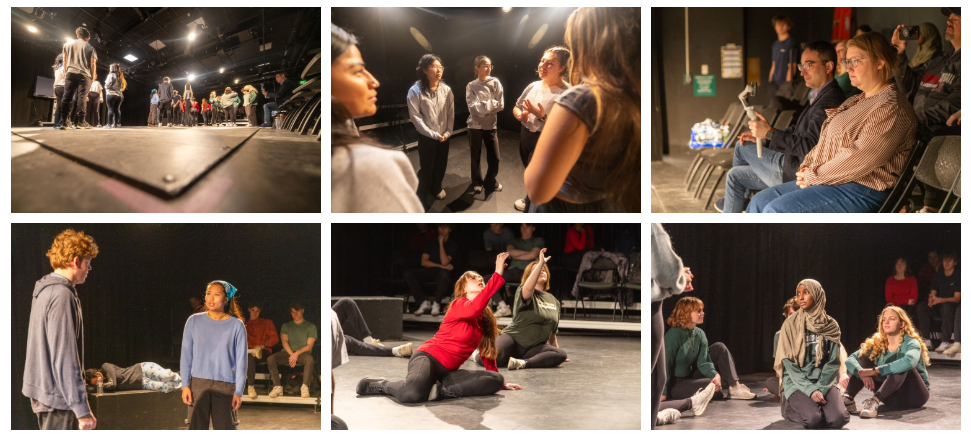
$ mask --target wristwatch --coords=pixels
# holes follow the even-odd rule
[[[768,132],[766,134],[764,139],[767,140],[771,140],[772,137],[774,133],[774,128],[770,127]]]
[[[546,119],[547,121],[548,114],[544,114],[544,116],[538,120],[540,120],[540,121],[545,123]]]

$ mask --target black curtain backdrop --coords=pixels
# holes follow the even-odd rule
[[[392,277],[392,260],[394,253],[408,249],[409,239],[418,232],[416,224],[331,224],[332,242],[332,291],[331,296],[380,296],[393,295],[397,292],[386,290],[384,281]],[[633,251],[641,251],[641,224],[590,224],[593,228],[596,248],[622,252],[628,255]],[[461,273],[469,269],[466,263],[469,251],[484,250],[483,233],[489,229],[489,224],[454,224],[449,240],[455,241],[459,247],[459,254],[454,268]],[[557,264],[565,246],[566,232],[574,224],[533,224],[537,227],[534,236],[543,237],[551,259],[549,263],[552,267]],[[504,224],[512,231],[516,238],[520,238],[520,224]],[[433,228],[438,224],[428,225]]]
[[[701,299],[705,305],[705,323],[701,325],[710,343],[723,342],[732,353],[738,373],[771,372],[773,335],[783,326],[782,306],[794,295],[798,282],[809,277],[819,281],[826,292],[827,311],[840,325],[843,344],[849,354],[856,351],[864,340],[876,330],[877,319],[885,303],[885,280],[892,273],[896,257],[907,257],[914,272],[926,263],[926,255],[929,250],[958,251],[960,246],[960,224],[662,224],[671,236],[673,248],[694,275],[694,291],[686,294]],[[663,301],[665,322],[680,296],[676,296]]]
[[[272,320],[277,327],[292,319],[288,308],[290,301],[299,300],[306,306],[305,317],[321,330],[321,225],[314,224],[14,224],[12,228],[12,318],[11,385],[13,429],[32,429],[38,427],[28,399],[21,394],[33,287],[36,281],[53,271],[45,255],[57,233],[67,228],[82,230],[96,239],[100,253],[92,262],[92,270],[85,283],[77,286],[84,317],[85,366],[90,368],[108,362],[122,367],[149,360],[177,370],[184,324],[191,311],[188,299],[192,296],[203,296],[208,282],[217,279],[226,280],[238,288],[243,307],[254,301],[264,305],[261,316]]]

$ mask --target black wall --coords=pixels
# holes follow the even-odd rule
[[[960,224],[663,224],[671,237],[673,248],[694,275],[694,291],[689,293],[705,302],[706,319],[702,327],[710,343],[723,342],[732,351],[738,373],[771,372],[773,335],[783,325],[782,306],[794,293],[799,281],[810,277],[819,281],[826,292],[828,314],[836,319],[841,328],[843,344],[850,354],[876,329],[877,318],[885,303],[885,281],[892,271],[896,257],[907,257],[914,272],[926,263],[927,250],[958,251],[960,243]],[[669,316],[679,296],[663,301],[664,319]]]
[[[405,104],[408,90],[416,81],[415,69],[421,56],[428,53],[411,34],[410,27],[416,28],[432,45],[432,53],[440,57],[445,68],[442,80],[451,87],[455,98],[455,130],[465,127],[468,114],[465,97],[465,86],[475,78],[473,63],[476,56],[483,55],[489,56],[495,68],[493,74],[503,84],[505,109],[498,117],[499,128],[519,131],[519,125],[510,112],[516,100],[529,83],[538,80],[535,70],[545,49],[550,46],[564,43],[565,23],[573,8],[515,8],[509,13],[503,13],[500,7],[483,8],[332,8],[332,24],[345,28],[358,37],[360,50],[369,71],[382,83],[378,90],[378,105]],[[406,108],[381,109],[375,116],[355,121],[360,126],[408,117]],[[395,135],[405,134],[404,142],[416,141],[418,135],[410,123],[394,128]],[[548,27],[540,41],[533,48],[528,48],[530,40],[545,23]],[[380,137],[391,134],[385,129],[372,133]],[[392,136],[389,144],[399,143]],[[519,25],[527,14],[525,24]]]
[[[409,239],[417,232],[416,224],[331,224],[332,242],[331,296],[353,296],[362,295],[385,296],[399,294],[402,292],[387,290],[385,280],[392,277],[392,258],[396,252],[408,250]],[[589,224],[594,228],[595,247],[628,254],[641,248],[640,224]],[[462,272],[468,269],[465,263],[469,251],[483,250],[483,233],[489,229],[489,224],[454,224],[449,239],[455,241],[459,246],[458,262],[454,264],[457,271]],[[564,250],[566,231],[574,224],[536,224],[535,236],[543,237],[551,257],[550,264],[558,263],[558,255]],[[506,224],[516,237],[520,237],[520,224]],[[429,224],[434,228],[437,224]]]
[[[21,394],[32,294],[35,282],[52,271],[45,254],[57,234],[68,227],[85,231],[96,239],[101,253],[92,262],[93,269],[85,283],[77,286],[84,317],[85,367],[92,367],[107,362],[123,366],[150,360],[178,370],[183,324],[191,311],[188,300],[192,295],[202,297],[208,282],[217,279],[227,280],[238,288],[243,305],[257,300],[265,306],[261,317],[272,319],[278,328],[291,319],[287,304],[300,299],[306,307],[305,318],[320,327],[321,273],[320,224],[28,224],[14,224],[12,230],[12,291],[11,354],[12,429],[37,428],[29,401]]]

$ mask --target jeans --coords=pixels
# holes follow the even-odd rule
[[[937,304],[930,308],[925,300],[917,305],[919,331],[925,338],[930,339],[932,329],[931,322],[933,314],[938,314],[942,317],[941,332],[941,341],[950,343],[955,330],[955,326],[956,314],[959,304],[947,302]],[[960,341],[958,333],[956,341]],[[927,347],[932,348],[929,344]]]
[[[795,180],[762,191],[754,196],[746,211],[750,213],[775,213],[779,212],[796,213],[827,213],[831,212],[848,213],[859,213],[876,212],[889,195],[890,190],[882,191],[877,191],[858,183],[853,182],[837,185],[815,185],[801,190]]]
[[[754,190],[763,190],[783,183],[783,165],[784,153],[763,148],[763,157],[759,158],[757,154],[757,144],[750,142],[746,142],[734,148],[733,167],[727,172],[726,180],[724,213],[741,213],[745,207],[745,198]]]
[[[264,124],[268,124],[268,125],[272,123],[272,112],[278,111],[278,106],[276,102],[269,102],[263,106],[264,110]]]
[[[67,73],[65,79],[64,92],[61,97],[60,106],[60,111],[63,119],[72,120],[76,114],[78,123],[83,122],[87,97],[87,90],[90,90],[92,79],[81,74],[77,73]],[[85,91],[79,96],[78,90]]]

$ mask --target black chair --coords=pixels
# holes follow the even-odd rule
[[[616,313],[616,309],[621,306],[621,293],[620,284],[613,279],[619,278],[617,266],[613,261],[605,257],[599,257],[593,264],[590,270],[587,271],[587,275],[599,276],[602,273],[607,273],[608,281],[581,281],[577,283],[577,304],[584,309],[584,315],[586,315],[583,303],[583,293],[584,289],[588,289],[592,291],[597,291],[616,290],[616,299],[612,314],[612,322]],[[574,319],[576,319],[576,310],[577,306],[574,306]]]
[[[900,211],[904,204],[908,203],[914,187],[907,188],[916,170],[917,166],[920,162],[926,149],[927,144],[923,141],[917,140],[909,153],[907,161],[885,202],[878,211],[880,213],[891,213]]]
[[[630,290],[635,295],[640,293],[641,289],[641,252],[635,252],[631,254],[628,265],[628,269],[626,279],[622,286],[623,289]],[[622,309],[622,321],[624,320],[625,316],[626,302]]]
[[[798,102],[801,107],[805,107],[809,99],[810,89],[804,81],[799,81],[795,87],[792,99],[793,101]]]
[[[889,210],[895,212],[900,210],[904,203],[912,192],[917,181],[940,190],[948,192],[948,198],[952,194],[955,181],[959,181],[960,169],[960,136],[939,136],[931,139],[919,159],[919,163],[899,197]],[[916,147],[912,159],[916,158],[917,151]],[[941,212],[945,209],[946,205],[942,205]],[[883,211],[887,203],[880,209]],[[945,203],[950,199],[945,198]],[[892,190],[891,196],[895,195]]]
[[[959,170],[958,175],[953,184],[951,191],[948,195],[955,194],[956,198],[950,210],[951,213],[960,212],[959,206],[961,194],[961,175]],[[942,211],[944,204],[945,206],[948,200],[947,196],[942,204]]]
[[[730,169],[734,152],[734,147],[737,142],[737,138],[731,136],[728,148],[720,148],[704,151],[700,154],[705,157],[705,170],[701,178],[701,181],[694,194],[694,199],[700,199],[702,191],[707,184],[710,177],[715,169],[716,164],[727,161]],[[778,114],[778,110],[773,108],[765,108],[762,106],[755,106],[755,110],[764,116],[769,124],[773,124]],[[720,183],[716,181],[706,203],[706,207],[711,202],[711,198]],[[737,134],[740,135],[745,132],[749,132],[748,124],[745,122]],[[723,169],[722,177],[728,169]]]
[[[730,105],[723,119],[719,120],[719,123],[730,123],[731,129],[729,139],[733,138],[732,134],[741,127],[743,118],[745,114],[744,108],[740,102],[736,102]],[[687,192],[697,171],[700,167],[703,161],[701,154],[704,150],[693,151],[696,155],[690,166],[683,181]]]
[[[400,290],[403,297],[403,312],[407,313],[408,309],[408,299],[411,294],[403,277],[404,270],[420,267],[421,251],[404,250],[394,251],[392,258],[392,267],[390,277],[379,278],[378,282],[382,283],[384,289],[389,291],[396,296],[400,294],[396,293]]]

